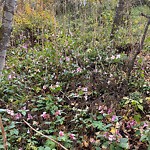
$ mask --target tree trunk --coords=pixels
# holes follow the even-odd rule
[[[119,27],[123,22],[123,18],[125,6],[125,2],[127,1],[124,0],[119,0],[119,1],[116,7],[116,10],[113,23],[110,37],[111,41],[115,36],[115,34],[119,28]]]
[[[2,25],[0,28],[0,76],[2,75],[2,71],[4,67],[5,63],[6,53],[8,44],[9,44],[10,37],[12,29],[12,25],[14,12],[15,8],[15,0],[5,0],[3,10]]]

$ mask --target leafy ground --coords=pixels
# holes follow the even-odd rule
[[[150,126],[149,122],[150,118],[149,111],[150,101],[149,92],[150,88],[149,83],[149,35],[146,39],[143,52],[138,56],[130,77],[128,78],[125,63],[128,58],[126,51],[119,52],[116,48],[112,47],[108,34],[110,33],[113,17],[113,11],[104,7],[101,20],[101,26],[96,23],[96,16],[88,16],[88,11],[78,17],[72,18],[69,23],[68,19],[71,14],[63,14],[57,18],[57,24],[54,29],[53,22],[47,25],[47,20],[43,20],[43,12],[36,14],[32,18],[29,9],[26,5],[26,13],[22,17],[24,18],[22,24],[19,21],[19,16],[15,18],[16,23],[14,27],[14,31],[11,42],[11,46],[8,52],[6,67],[0,83],[0,103],[3,122],[7,135],[7,141],[10,150],[49,150],[62,149],[59,145],[33,131],[23,120],[26,120],[35,129],[59,142],[68,149],[83,150],[85,149],[90,150],[115,150],[132,149],[145,150],[150,149]],[[132,36],[130,36],[125,29],[121,29],[115,42],[123,48],[132,38],[132,44],[137,41],[138,37],[142,32],[144,28],[143,22],[147,22],[145,18],[141,18],[138,14],[141,10],[147,11],[148,7],[143,7],[134,8],[130,22],[132,25],[130,29]],[[44,18],[48,19],[48,13],[44,12]],[[0,147],[2,150],[2,139]]]

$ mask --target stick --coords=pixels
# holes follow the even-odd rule
[[[50,137],[46,135],[45,135],[42,133],[33,128],[30,124],[23,119],[23,120],[32,130],[46,138],[52,141],[61,147],[65,150],[69,150],[66,148],[61,144]]]
[[[143,16],[147,18],[148,19],[150,19],[150,16],[143,13],[141,13],[141,16]]]
[[[4,127],[2,123],[1,114],[0,116],[0,126],[2,133],[3,141],[4,149],[7,150],[8,149],[7,146],[7,142],[6,133],[4,129]]]

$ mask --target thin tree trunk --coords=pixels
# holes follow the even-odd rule
[[[127,67],[128,71],[127,74],[128,80],[131,74],[131,70],[132,72],[135,62],[135,61],[138,55],[141,51],[143,49],[144,43],[148,30],[150,23],[150,16],[146,15],[142,13],[140,14],[148,19],[148,20],[144,30],[144,32],[142,36],[141,40],[137,46],[135,46],[133,50],[134,51],[133,55],[131,52],[130,56],[131,55],[129,58],[129,61],[127,63]]]
[[[15,7],[15,0],[5,0],[3,10],[2,25],[0,28],[0,76],[2,75],[2,71],[4,67],[5,63],[6,54],[7,48],[10,38],[10,37],[12,30],[12,26],[13,18]]]
[[[111,32],[110,36],[110,40],[112,40],[115,36],[115,34],[119,28],[119,27],[123,22],[123,18],[125,6],[125,2],[127,1],[124,0],[119,0],[117,6],[116,5],[116,10],[113,23]]]

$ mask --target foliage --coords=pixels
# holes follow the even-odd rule
[[[12,40],[12,44],[16,45],[21,44],[32,45],[32,46],[36,45],[36,43],[40,44],[44,44],[43,42],[50,39],[50,35],[54,32],[55,28],[56,24],[57,25],[53,10],[50,6],[50,8],[48,11],[44,6],[43,2],[34,1],[30,3],[28,2],[24,2],[22,5],[21,1],[18,5],[18,10],[19,12],[15,15],[14,19],[15,23],[15,27],[13,33]]]
[[[9,149],[27,149],[40,150],[59,149],[59,146],[53,142],[40,136],[34,132],[24,124],[23,119],[27,121],[36,129],[46,135],[51,137],[69,149],[90,149],[94,150],[103,149],[147,149],[149,145],[149,94],[148,61],[147,51],[149,47],[149,38],[147,38],[144,47],[145,51],[141,53],[135,63],[135,66],[129,79],[127,77],[125,64],[128,59],[128,55],[125,51],[119,52],[109,39],[114,11],[114,6],[113,2],[102,1],[102,5],[96,5],[90,2],[83,6],[79,7],[77,12],[73,12],[56,15],[57,25],[55,23],[45,5],[41,5],[34,10],[27,1],[24,7],[15,16],[14,32],[10,49],[7,59],[6,68],[0,83],[0,104],[1,106],[0,113],[3,113],[3,121],[7,135]],[[133,39],[133,44],[143,29],[145,19],[137,16],[139,9],[147,10],[144,5],[140,8],[134,8],[130,19],[131,27],[119,30],[115,43],[122,46],[125,45]],[[2,148],[2,141],[0,141],[0,148]],[[100,16],[98,11],[101,6]],[[28,29],[28,34],[25,33]]]

